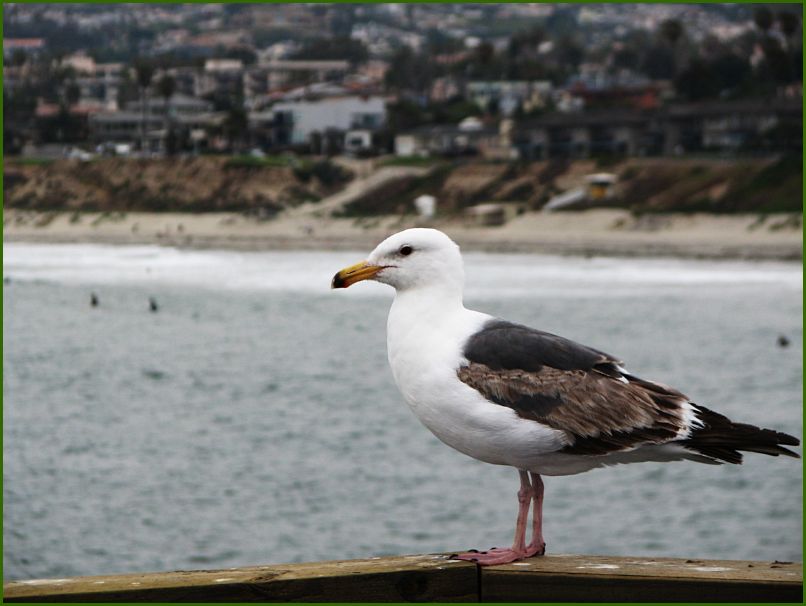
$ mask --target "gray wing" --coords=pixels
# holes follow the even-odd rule
[[[522,418],[535,420],[566,433],[571,443],[562,451],[575,454],[599,455],[632,448],[645,443],[663,443],[678,438],[686,426],[683,406],[689,399],[676,390],[629,375],[621,367],[618,358],[558,336],[497,319],[488,323],[465,343],[464,354],[468,362],[457,370],[458,378],[494,403],[511,408]]]

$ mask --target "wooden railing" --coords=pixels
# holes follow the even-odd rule
[[[434,554],[224,569],[15,581],[4,584],[4,601],[88,602],[263,601],[329,601],[352,602],[368,601],[523,602],[531,601],[624,602],[802,602],[802,564],[787,562],[727,561],[561,555],[551,555],[506,565],[481,568],[471,563],[449,559],[445,554]]]

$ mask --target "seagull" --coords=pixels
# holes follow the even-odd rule
[[[742,463],[741,451],[800,457],[782,445],[798,446],[799,439],[778,431],[735,422],[694,402],[677,389],[630,374],[618,358],[562,337],[465,308],[463,304],[464,271],[459,247],[445,234],[435,229],[411,228],[390,236],[374,249],[367,260],[339,271],[332,280],[332,288],[345,288],[365,279],[393,286],[397,291],[387,319],[387,356],[398,388],[415,415],[439,440],[466,455],[491,464],[510,466],[519,472],[518,511],[513,546],[455,554],[455,558],[485,565],[502,564],[545,553],[542,520],[544,488],[541,476],[571,475],[610,465],[651,461],[661,462],[687,460],[713,464]],[[530,506],[532,510],[532,537],[527,545],[526,536]]]

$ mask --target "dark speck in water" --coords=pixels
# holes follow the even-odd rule
[[[144,377],[154,380],[162,380],[167,376],[165,372],[157,370],[151,369],[143,369],[142,373]]]

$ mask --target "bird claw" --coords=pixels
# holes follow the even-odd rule
[[[517,551],[510,549],[502,549],[492,550],[479,552],[475,550],[457,555],[455,559],[473,562],[481,566],[486,566],[510,563],[530,556],[526,551]]]
[[[545,555],[546,549],[546,543],[542,542],[538,547],[533,544],[528,546],[527,549],[527,556],[530,557],[537,556],[541,556]]]

